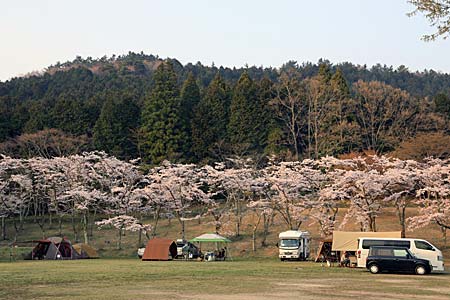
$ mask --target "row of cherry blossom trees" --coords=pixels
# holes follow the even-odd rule
[[[139,169],[138,161],[124,162],[99,151],[66,157],[18,159],[2,156],[0,160],[0,215],[2,222],[2,237],[6,239],[6,222],[14,228],[15,240],[23,229],[24,222],[34,221],[45,236],[48,229],[57,224],[61,236],[63,220],[70,222],[75,238],[89,242],[94,227],[117,229],[119,249],[124,231],[136,231],[150,238],[158,234],[158,225],[161,218],[174,219],[179,223],[181,237],[186,237],[186,222],[190,220],[213,220],[205,225],[212,226],[217,233],[240,236],[243,230],[242,225],[245,217],[251,229],[254,251],[258,232],[264,247],[271,225],[282,221],[287,229],[301,229],[306,219],[316,223],[324,236],[329,235],[338,225],[342,227],[350,222],[359,223],[361,231],[374,231],[378,229],[377,218],[387,206],[395,208],[402,232],[434,223],[441,227],[444,233],[450,226],[450,160],[430,159],[422,162],[375,156],[340,159],[325,157],[319,160],[309,160],[290,162],[280,162],[269,160],[261,166],[248,159],[229,159],[215,165],[174,164],[166,162],[145,172]],[[418,207],[418,215],[407,216],[408,207]],[[337,216],[342,209],[343,219],[337,224]]]

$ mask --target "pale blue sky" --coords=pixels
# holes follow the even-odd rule
[[[106,1],[22,0],[0,0],[0,81],[35,70],[40,70],[52,64],[74,59],[77,55],[99,57],[104,55],[123,54],[131,51],[176,58],[183,63],[200,61],[208,65],[212,64],[228,66],[259,65],[278,67],[288,60],[316,62],[320,58],[326,58],[334,63],[349,61],[354,63],[372,65],[378,63],[397,66],[404,64],[412,70],[432,69],[450,73],[450,39],[427,43],[420,40],[421,35],[432,31],[422,16],[410,18],[405,14],[413,9],[405,0],[332,0],[224,1],[204,1],[110,0]]]

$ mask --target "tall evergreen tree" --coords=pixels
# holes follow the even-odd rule
[[[321,63],[319,67],[318,75],[320,79],[323,84],[328,84],[330,81],[332,77],[332,72],[331,74],[330,66],[326,63]]]
[[[141,149],[145,160],[151,163],[156,164],[165,159],[174,160],[178,160],[181,158],[183,145],[186,141],[187,137],[180,116],[180,102],[179,89],[177,85],[177,77],[171,62],[164,62],[159,66],[154,75],[154,85],[149,97],[144,100],[144,105],[142,113],[142,124],[141,131],[143,140]]]
[[[258,135],[257,140],[257,144],[262,148],[259,150],[263,150],[268,147],[269,143],[268,144],[269,133],[272,133],[272,142],[274,142],[274,133],[279,131],[282,127],[278,123],[270,107],[270,101],[275,98],[274,84],[269,78],[265,77],[256,84],[257,85],[258,105],[259,115],[258,120],[260,121],[256,123]],[[276,149],[271,146],[276,146],[271,144],[269,152]]]
[[[182,123],[183,127],[186,131],[186,134],[188,138],[183,148],[185,153],[192,153],[192,136],[191,123],[193,120],[194,115],[194,111],[200,101],[200,91],[195,78],[191,71],[183,84],[181,91],[181,101],[180,116]]]
[[[201,160],[209,157],[213,157],[217,155],[218,144],[222,142],[226,136],[226,128],[228,121],[228,114],[230,99],[230,89],[220,75],[217,73],[215,77],[207,88],[204,95],[195,109],[192,125],[192,149],[197,160]]]
[[[129,94],[123,94],[115,92],[107,95],[99,117],[94,127],[93,136],[93,142],[96,149],[105,151],[110,154],[123,159],[129,159],[138,156],[137,147],[134,136],[139,123],[140,113],[139,107],[136,104],[136,100]]]
[[[438,93],[434,98],[435,107],[436,107],[435,111],[444,115],[445,116],[446,115],[450,120],[450,97],[443,93]]]
[[[256,85],[245,71],[241,76],[234,89],[233,95],[230,108],[230,120],[228,126],[229,141],[234,150],[241,154],[255,150],[260,146],[260,142],[258,129],[261,127],[261,109],[258,97]]]
[[[356,121],[354,100],[351,97],[350,89],[345,78],[340,68],[338,68],[331,78],[330,83],[332,91],[333,99],[330,105],[330,123],[328,124],[330,128],[330,143],[332,151],[329,154],[335,155],[350,152],[358,148],[357,138],[358,132],[358,125]]]

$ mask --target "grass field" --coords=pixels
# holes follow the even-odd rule
[[[378,299],[450,299],[450,274],[433,274],[424,276],[397,274],[387,274],[373,275],[365,270],[333,267],[324,267],[317,263],[307,262],[282,262],[272,259],[239,260],[230,262],[186,262],[182,261],[164,262],[143,262],[137,259],[100,259],[96,260],[62,261],[24,261],[9,263],[0,263],[0,299],[223,299],[347,299],[351,298]]]
[[[329,268],[310,262],[283,263],[276,260],[278,250],[275,245],[278,240],[278,233],[286,229],[283,223],[277,221],[272,228],[267,240],[269,246],[263,248],[259,246],[255,254],[251,249],[251,216],[245,216],[241,237],[231,237],[233,243],[228,247],[236,261],[228,262],[142,262],[136,258],[138,237],[137,233],[128,233],[123,238],[123,249],[116,250],[117,232],[111,229],[94,230],[90,243],[100,251],[101,260],[55,261],[21,261],[21,255],[32,250],[33,243],[23,243],[17,248],[10,248],[11,240],[0,242],[0,299],[182,299],[329,299],[334,300],[355,298],[368,300],[375,299],[450,299],[450,274],[434,274],[427,276],[422,276],[391,274],[373,275],[362,269]],[[437,226],[433,225],[408,233],[409,237],[425,238],[443,250],[447,266],[450,265],[450,245],[443,242],[442,234]],[[386,209],[378,220],[379,231],[400,230],[393,209]],[[214,226],[207,218],[200,221],[195,220],[187,223],[188,238],[207,232],[213,231]],[[180,236],[179,223],[162,220],[158,229],[158,236],[175,239]],[[42,238],[42,234],[37,225],[27,221],[19,237],[19,242]],[[306,222],[301,229],[311,231],[313,238],[312,253],[314,257],[321,238],[316,224]],[[75,242],[69,223],[63,223],[63,234]],[[343,229],[353,231],[358,231],[358,224],[349,224]],[[57,229],[53,227],[46,230],[46,236],[57,235]],[[8,237],[12,236],[12,225],[8,225]],[[414,215],[416,210],[410,209],[408,215]],[[17,258],[16,262],[8,262],[13,257]],[[339,213],[338,218],[342,218],[343,213]],[[260,234],[256,241],[260,242]]]

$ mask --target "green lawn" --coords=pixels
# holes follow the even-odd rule
[[[391,274],[373,275],[362,269],[327,268],[312,262],[282,262],[272,259],[239,260],[231,262],[186,262],[182,261],[164,262],[143,262],[137,259],[99,259],[95,260],[61,261],[30,261],[4,262],[0,263],[0,299],[188,299],[331,299],[346,299],[350,298],[379,299],[450,299],[450,274],[445,274],[422,276]]]

